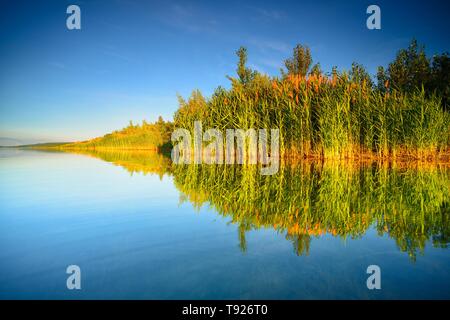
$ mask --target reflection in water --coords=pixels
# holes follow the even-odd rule
[[[153,174],[158,174],[162,178],[164,174],[171,172],[171,162],[169,157],[159,153],[142,150],[135,150],[109,151],[91,150],[75,149],[69,151],[72,153],[81,154],[98,158],[122,167],[132,174],[134,173]]]
[[[189,200],[197,209],[206,204],[211,206],[221,215],[230,217],[232,222],[238,224],[241,250],[246,251],[246,232],[253,229],[272,228],[285,235],[287,240],[292,242],[295,253],[299,255],[308,254],[312,238],[326,235],[357,238],[365,234],[369,227],[375,228],[380,236],[386,235],[395,240],[399,249],[407,253],[414,262],[418,253],[422,253],[428,240],[436,247],[446,248],[450,238],[449,218],[450,208],[450,167],[441,165],[421,164],[370,164],[308,162],[281,165],[279,173],[271,176],[262,176],[257,165],[240,166],[220,165],[174,165],[167,156],[149,152],[120,152],[90,151],[82,152],[121,166],[132,173],[137,172],[157,174],[161,177],[165,174],[173,175],[175,185],[182,194],[182,200]]]

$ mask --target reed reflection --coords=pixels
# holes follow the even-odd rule
[[[211,206],[218,214],[230,218],[232,223],[237,224],[240,246],[243,251],[247,250],[246,231],[269,227],[285,235],[286,239],[292,242],[294,252],[298,255],[308,255],[312,239],[327,235],[343,238],[360,238],[371,228],[375,228],[379,236],[386,235],[395,240],[397,247],[415,261],[418,254],[423,254],[428,240],[434,247],[448,248],[450,229],[449,219],[450,209],[450,169],[447,165],[416,163],[363,163],[341,162],[299,162],[291,164],[281,163],[279,173],[271,176],[261,175],[258,165],[174,165],[167,156],[149,152],[123,152],[89,151],[89,155],[94,156],[121,166],[131,173],[138,172],[173,176],[175,186],[181,193],[181,200],[190,202],[197,210],[206,205]]]

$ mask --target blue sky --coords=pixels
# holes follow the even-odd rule
[[[85,1],[8,1],[2,4],[0,18],[0,138],[8,137],[25,143],[48,141],[74,141],[98,136],[127,125],[128,121],[155,120],[160,115],[170,120],[177,107],[177,93],[187,97],[193,89],[199,89],[208,96],[219,85],[228,86],[226,75],[235,75],[236,49],[243,44],[249,49],[249,67],[276,76],[285,59],[289,57],[294,46],[298,43],[307,44],[311,49],[314,62],[320,62],[323,70],[329,71],[334,64],[340,69],[348,69],[354,60],[366,66],[370,73],[375,73],[377,65],[387,65],[395,56],[398,49],[406,47],[413,37],[425,45],[428,55],[450,51],[450,22],[448,18],[449,6],[445,1],[180,1],[139,1],[135,0]],[[75,3],[81,7],[81,30],[67,30],[66,25],[66,7]],[[366,9],[372,3],[381,7],[381,30],[367,30],[366,25]]]

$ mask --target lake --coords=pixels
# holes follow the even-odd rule
[[[450,299],[450,169],[449,165],[303,162],[292,164],[281,164],[279,172],[271,176],[261,176],[257,165],[174,165],[167,156],[146,152],[86,152],[71,153],[0,149],[0,299],[393,299]],[[68,290],[66,267],[77,264],[81,270],[81,290]],[[369,290],[366,284],[369,265],[378,265],[381,271],[381,290]]]

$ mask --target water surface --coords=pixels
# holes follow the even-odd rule
[[[282,165],[277,175],[261,176],[256,166],[172,165],[167,157],[147,152],[93,152],[81,154],[5,149],[0,151],[0,298],[77,299],[333,299],[450,298],[450,255],[448,249],[450,229],[450,169],[441,165],[424,165],[324,163],[306,163]],[[74,264],[80,266],[82,274],[82,290],[66,289],[66,267]],[[382,290],[368,290],[366,268],[374,264],[381,267]]]

